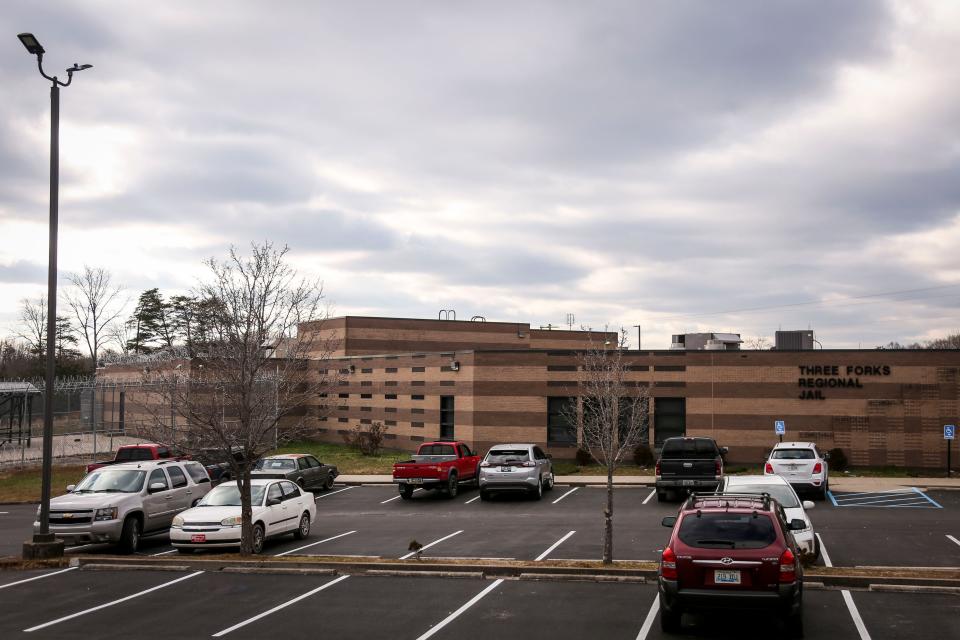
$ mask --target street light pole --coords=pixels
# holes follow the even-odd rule
[[[37,56],[38,68],[42,76],[51,82],[50,179],[49,212],[48,299],[46,345],[46,364],[44,390],[44,417],[42,454],[43,458],[41,499],[38,531],[34,533],[32,541],[24,543],[23,554],[25,559],[36,559],[63,556],[63,543],[56,541],[55,536],[50,533],[49,524],[52,472],[53,400],[56,368],[56,348],[57,251],[59,171],[59,90],[71,84],[73,73],[92,67],[92,65],[75,65],[66,70],[69,79],[63,83],[55,76],[49,76],[43,70],[42,61],[45,50],[31,33],[22,33],[17,36],[30,54]]]

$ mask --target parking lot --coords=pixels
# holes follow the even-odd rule
[[[659,637],[653,585],[425,577],[291,576],[145,571],[108,572],[77,569],[64,572],[7,572],[0,574],[0,636],[25,633],[47,637],[88,636],[93,628],[101,637],[120,637],[160,623],[166,632],[194,636],[262,637],[279,631],[296,638],[323,633],[348,638],[529,637],[529,629],[537,628],[536,637]],[[337,555],[392,558],[408,557],[412,539],[423,545],[423,558],[492,558],[537,561],[548,559],[596,559],[600,557],[604,488],[558,486],[538,502],[516,496],[481,502],[476,490],[466,489],[452,501],[437,493],[418,491],[410,501],[398,499],[394,486],[339,487],[317,496],[318,518],[309,539],[297,542],[289,536],[268,543],[264,555]],[[817,562],[841,566],[960,567],[960,491],[912,492],[918,501],[937,503],[929,508],[857,506],[853,503],[880,501],[838,493],[809,512],[827,553]],[[807,637],[860,638],[941,637],[960,613],[960,596],[945,595],[808,590],[805,597]],[[656,560],[669,531],[659,525],[661,517],[675,513],[677,504],[658,504],[649,487],[620,487],[615,490],[615,558],[622,560]],[[29,534],[35,505],[0,506],[0,554],[16,555]],[[731,616],[718,621],[687,616],[684,629],[693,637],[723,637],[730,634]],[[145,539],[142,556],[177,556],[165,536]],[[68,553],[113,553],[109,544],[68,548]],[[746,631],[768,637],[775,620]],[[254,620],[250,619],[287,603],[286,607]]]

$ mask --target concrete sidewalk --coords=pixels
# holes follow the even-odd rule
[[[960,490],[960,477],[946,478],[925,477],[919,478],[853,477],[843,474],[830,477],[830,489],[836,491],[888,491],[903,488],[916,487],[922,489],[949,489]],[[337,483],[344,485],[377,484],[392,484],[392,475],[356,475],[344,474],[337,477]],[[556,484],[572,486],[605,485],[606,476],[591,476],[569,475],[556,477]],[[614,475],[614,485],[622,486],[654,487],[655,476]]]

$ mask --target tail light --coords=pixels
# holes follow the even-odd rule
[[[535,467],[536,463],[532,460],[528,460],[528,461],[523,462],[521,466],[526,467]]]
[[[676,556],[672,549],[668,546],[663,550],[661,560],[661,576],[665,579],[676,580],[678,576],[676,562]]]
[[[481,469],[482,468],[489,468],[495,466],[488,462],[485,461],[480,464]]]
[[[812,472],[812,473],[816,474],[818,473],[822,473],[822,465],[820,462],[816,462],[814,466]]]
[[[779,560],[780,566],[780,570],[779,583],[791,583],[796,581],[796,576],[795,557],[790,549],[785,549],[781,555]]]
[[[720,460],[716,460],[715,463],[715,475],[719,478],[722,474],[722,466]]]
[[[655,475],[659,477],[660,475],[661,477],[661,463],[659,460],[656,462],[655,469]]]
[[[765,468],[765,473],[769,474],[773,474],[775,472],[771,463],[767,462],[765,465],[764,470]]]

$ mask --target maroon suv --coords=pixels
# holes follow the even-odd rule
[[[693,494],[684,503],[677,516],[663,518],[662,525],[673,528],[670,539],[662,553],[658,577],[661,624],[664,633],[679,632],[682,613],[686,611],[705,611],[734,608],[771,610],[779,614],[792,636],[802,638],[802,570],[799,551],[790,532],[807,526],[800,520],[789,522],[781,506],[768,496],[725,494]]]

